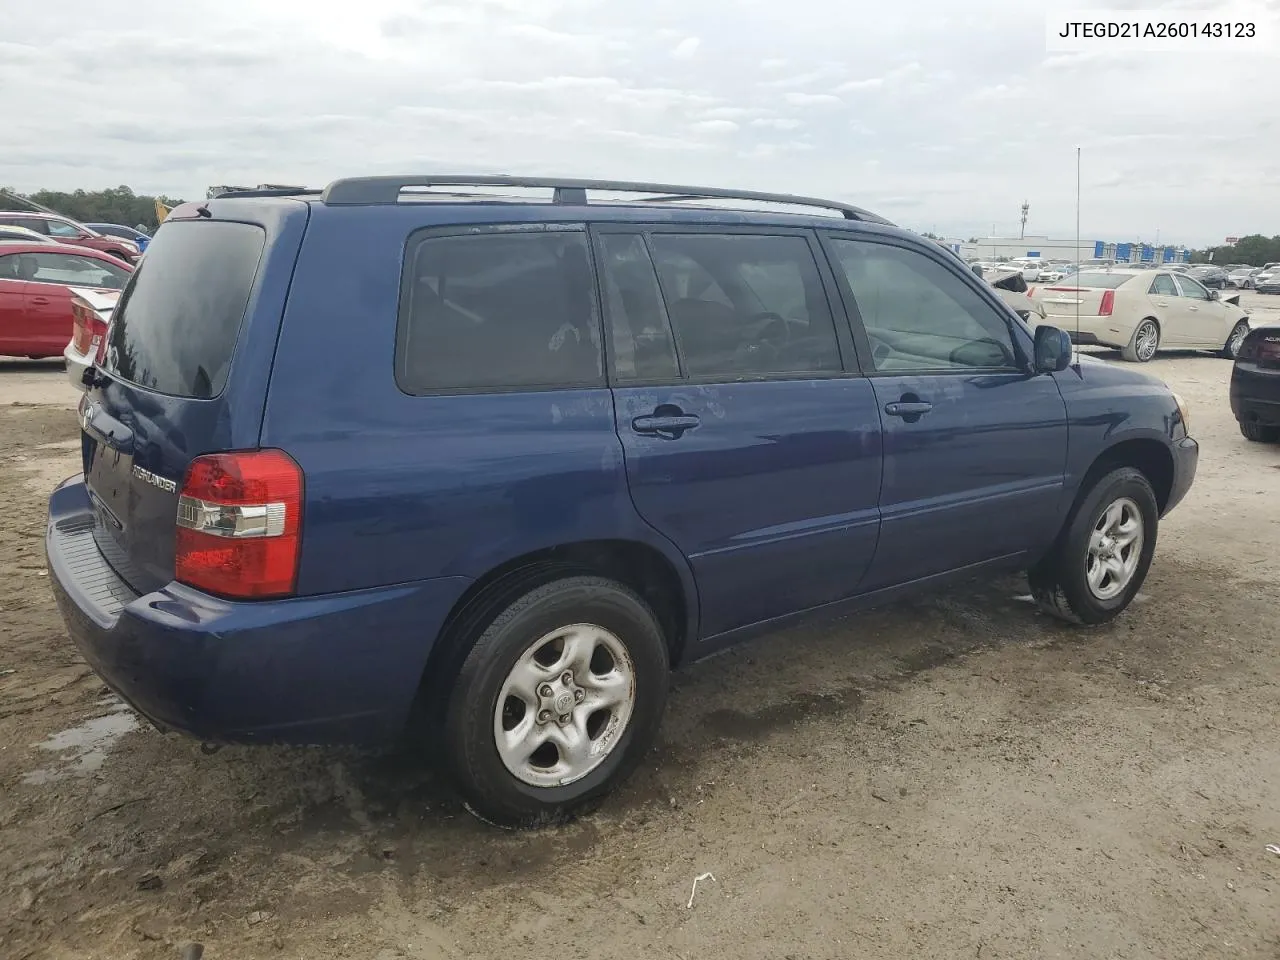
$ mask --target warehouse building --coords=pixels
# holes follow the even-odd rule
[[[1040,236],[1017,238],[990,237],[971,242],[950,238],[944,243],[966,260],[993,260],[1029,257],[1076,262],[1081,259],[1105,258],[1123,262],[1146,263],[1187,262],[1190,258],[1190,251],[1184,246],[1163,245],[1159,246],[1142,242],[1101,240],[1082,238],[1078,248],[1076,239],[1057,239]]]

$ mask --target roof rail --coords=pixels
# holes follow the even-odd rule
[[[864,209],[835,201],[796,195],[642,182],[497,175],[389,175],[338,179],[330,183],[320,196],[325,205],[372,205],[397,203],[403,190],[414,187],[461,186],[540,188],[553,190],[553,204],[587,205],[586,190],[657,195],[641,199],[645,202],[668,202],[710,199],[744,200],[798,206],[816,207],[839,212],[847,219],[885,224],[890,222]]]

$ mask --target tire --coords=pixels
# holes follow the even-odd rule
[[[484,821],[506,827],[533,827],[562,821],[591,808],[633,771],[656,737],[665,705],[669,670],[668,647],[656,614],[638,594],[617,582],[594,575],[574,575],[533,587],[504,608],[480,633],[462,662],[450,691],[444,726],[444,751],[452,775],[471,812]],[[621,702],[590,710],[612,696]],[[525,757],[528,744],[542,744]]]
[[[1156,354],[1159,348],[1160,338],[1160,330],[1158,322],[1152,318],[1145,318],[1135,329],[1130,341],[1121,351],[1122,358],[1129,362],[1149,362]]]
[[[1092,626],[1109,622],[1126,609],[1145,581],[1156,544],[1159,511],[1155,495],[1145,476],[1135,468],[1123,467],[1103,475],[1080,499],[1050,552],[1027,574],[1032,594],[1043,611],[1075,625]],[[1128,553],[1123,540],[1134,528],[1112,524],[1115,509],[1126,522],[1138,521],[1138,541],[1130,541]],[[1125,576],[1091,582],[1090,570],[1112,569],[1121,568]],[[1099,559],[1094,547],[1097,532],[1105,534],[1099,550],[1114,550],[1114,565]]]
[[[1248,320],[1240,320],[1232,329],[1221,353],[1222,357],[1233,361],[1237,358],[1241,346],[1250,329]]]
[[[1242,435],[1251,442],[1268,443],[1275,443],[1280,442],[1280,427],[1262,424],[1252,421],[1241,421],[1239,424]]]

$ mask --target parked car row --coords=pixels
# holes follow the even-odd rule
[[[134,236],[104,233],[90,226],[56,214],[34,211],[0,211],[0,228],[9,227],[23,228],[56,242],[86,247],[112,256],[128,264],[134,264],[141,254],[142,249]],[[130,228],[120,228],[135,233]]]

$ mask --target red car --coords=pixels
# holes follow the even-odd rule
[[[0,246],[0,355],[37,358],[62,356],[73,335],[75,320],[73,301],[75,289],[121,290],[133,271],[132,267],[105,253],[66,244],[2,242]]]
[[[135,263],[140,254],[137,244],[125,238],[104,235],[68,218],[59,215],[37,212],[0,211],[0,225],[25,227],[59,242],[88,248],[109,254],[129,264]]]

